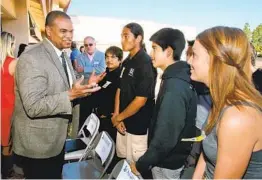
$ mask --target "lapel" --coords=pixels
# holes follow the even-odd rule
[[[45,48],[46,49],[48,54],[49,54],[51,59],[58,70],[64,81],[64,82],[68,88],[70,88],[68,82],[67,83],[67,78],[63,67],[61,62],[60,62],[59,58],[51,44],[45,39],[43,40],[43,44]]]
[[[94,62],[97,58],[97,49],[94,54],[92,62]]]

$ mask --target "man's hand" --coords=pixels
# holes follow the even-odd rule
[[[93,71],[88,81],[88,84],[94,83],[98,83],[103,80],[103,79],[106,75],[106,72],[104,72],[98,75],[95,74],[95,71]]]
[[[81,76],[81,78],[75,82],[72,86],[72,88],[68,91],[69,97],[69,98],[71,101],[77,98],[85,97],[86,96],[101,89],[101,87],[100,87],[96,84],[95,83],[86,85],[81,85],[82,81],[83,83],[84,77],[85,76]]]
[[[125,124],[124,126],[124,122],[120,122],[119,124],[115,126],[117,128],[118,132],[122,134],[123,135],[125,135],[126,129]]]
[[[78,65],[76,67],[76,71],[79,73],[84,72],[84,68],[82,66]]]
[[[140,174],[136,168],[135,162],[132,162],[130,165],[130,166],[132,173],[136,175],[136,176],[140,175]]]

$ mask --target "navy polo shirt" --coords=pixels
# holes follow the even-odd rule
[[[148,98],[146,103],[137,113],[123,121],[126,127],[128,133],[136,135],[145,135],[147,132],[152,114],[154,103],[154,96],[155,76],[152,64],[151,59],[147,53],[142,49],[136,53],[136,55],[132,57],[128,56],[123,63],[121,68],[120,79],[120,86],[119,84],[120,92],[120,112],[127,108],[128,105],[133,101],[136,96],[144,97]]]

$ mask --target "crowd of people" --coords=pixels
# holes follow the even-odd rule
[[[53,11],[47,14],[45,25],[45,39],[33,47],[27,49],[26,45],[22,45],[18,60],[14,57],[15,37],[9,32],[1,32],[1,133],[2,165],[1,174],[3,179],[12,176],[15,165],[22,169],[24,177],[30,179],[60,179],[64,162],[64,147],[67,138],[75,138],[86,118],[93,112],[100,118],[100,131],[107,131],[116,144],[116,153],[110,169],[121,159],[127,159],[134,174],[144,178],[165,179],[177,179],[181,178],[200,179],[228,178],[262,179],[262,134],[260,130],[262,123],[262,93],[261,78],[262,70],[256,66],[257,53],[245,34],[240,28],[218,26],[210,28],[198,34],[195,40],[187,42],[182,30],[170,28],[162,28],[149,37],[152,44],[152,52],[147,52],[144,45],[144,32],[141,25],[133,22],[125,25],[122,30],[121,37],[122,47],[109,46],[104,53],[97,49],[95,37],[90,36],[84,37],[83,44],[79,49],[73,39],[73,25],[69,16],[61,11]],[[182,53],[187,48],[185,60],[181,59]],[[123,51],[128,52],[128,56],[123,60]],[[65,51],[70,48],[71,52],[69,58]]]

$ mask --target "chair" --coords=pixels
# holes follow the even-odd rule
[[[68,139],[66,140],[65,149],[65,161],[78,160],[80,161],[81,157],[85,154],[84,153],[88,151],[88,148],[90,148],[90,144],[94,141],[95,138],[98,133],[100,122],[99,118],[93,113],[91,113],[86,120],[79,131],[77,139]]]
[[[120,161],[116,164],[111,173],[108,177],[108,179],[133,179],[137,180],[139,179],[143,179],[142,176],[139,175],[139,176],[134,175],[131,171],[131,169],[127,160],[124,159]]]
[[[79,162],[68,163],[63,166],[63,170],[62,174],[64,179],[99,179],[103,177],[113,158],[115,153],[115,144],[114,142],[108,133],[104,131],[101,131],[97,136],[93,142],[88,150],[84,154],[84,155]]]

